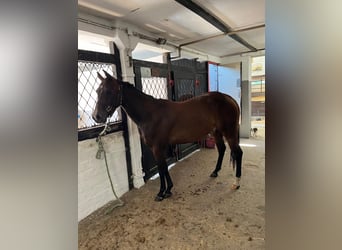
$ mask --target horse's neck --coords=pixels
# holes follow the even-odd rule
[[[144,107],[154,101],[153,100],[150,96],[149,96],[140,91],[133,87],[124,84],[123,87],[123,99],[122,106],[133,121],[138,125],[144,122],[146,115],[146,111],[144,111]]]

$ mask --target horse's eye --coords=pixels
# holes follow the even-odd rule
[[[106,109],[107,112],[110,112],[112,110],[112,106],[107,106]]]
[[[102,91],[103,87],[101,84],[96,90],[97,93],[101,92],[100,91],[101,89]]]

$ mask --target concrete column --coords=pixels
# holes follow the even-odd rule
[[[132,59],[132,52],[136,46],[138,42],[137,38],[129,35],[129,32],[118,30],[115,35],[114,40],[115,43],[119,49],[120,53],[121,64],[122,70],[122,77],[123,81],[129,82],[134,85],[134,73]],[[135,188],[139,188],[145,184],[143,178],[144,174],[142,170],[142,157],[140,135],[138,129],[135,123],[127,116],[128,129],[130,146],[131,157],[132,169],[133,180],[133,184]]]
[[[240,137],[245,138],[249,138],[250,136],[251,120],[251,56],[247,56],[243,58],[242,62],[242,66],[241,71],[242,69],[241,90],[241,120],[240,133]]]

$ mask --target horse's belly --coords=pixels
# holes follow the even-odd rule
[[[211,123],[210,124],[207,120],[205,124],[204,124],[198,121],[190,121],[192,122],[184,123],[180,123],[175,126],[172,130],[170,134],[170,144],[185,143],[197,141],[203,138],[209,133],[213,131],[214,127]]]

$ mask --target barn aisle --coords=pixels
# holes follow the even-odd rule
[[[159,189],[159,180],[150,180],[142,188],[128,192],[122,198],[126,205],[115,209],[111,213],[105,214],[113,203],[110,203],[79,222],[79,249],[235,249],[265,249],[265,143],[263,135],[247,139],[241,139],[241,145],[244,152],[241,188],[236,191],[229,190],[234,178],[233,168],[229,164],[229,151],[226,153],[222,169],[218,177],[214,179],[209,177],[216,163],[217,151],[212,149],[203,149],[175,165],[170,171],[174,183],[173,196],[161,202],[154,202],[154,197]]]

